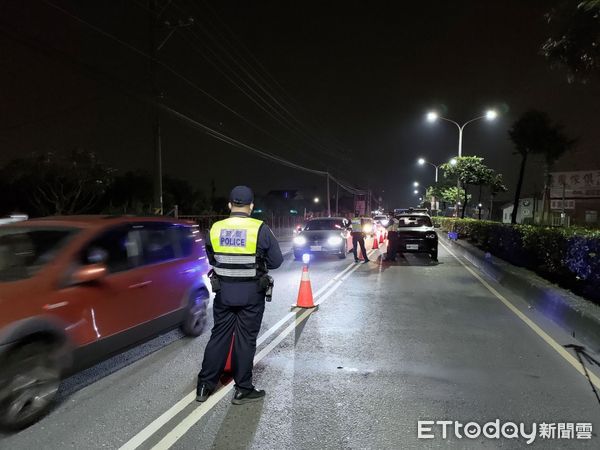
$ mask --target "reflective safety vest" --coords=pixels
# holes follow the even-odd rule
[[[230,281],[245,281],[258,279],[260,274],[256,271],[259,266],[257,259],[257,244],[259,231],[263,222],[254,218],[233,216],[214,223],[210,230],[210,240],[214,253],[215,263],[213,268],[218,277]]]
[[[393,218],[391,220],[390,218],[390,223],[386,230],[389,232],[397,232],[399,229],[399,222],[397,219]]]
[[[362,222],[362,218],[360,217],[355,217],[351,219],[352,232],[362,232],[363,230]]]

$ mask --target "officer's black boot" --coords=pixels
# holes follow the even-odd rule
[[[202,383],[198,383],[197,388],[197,394],[196,401],[201,402],[202,402],[206,401],[208,397],[212,394],[213,390],[209,388],[206,384]]]
[[[264,390],[257,390],[255,389],[249,390],[238,388],[236,386],[236,391],[232,400],[232,404],[237,405],[241,405],[246,403],[255,402],[261,400],[266,394]]]

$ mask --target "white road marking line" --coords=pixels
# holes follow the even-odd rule
[[[226,395],[233,390],[234,384],[232,380],[229,383],[210,396],[207,401],[203,403],[184,418],[153,447],[152,450],[167,449],[174,445],[183,436]],[[276,339],[275,339],[257,355],[254,360],[254,365],[265,356],[302,322],[315,310],[311,309],[304,311],[296,320],[280,333]]]
[[[290,319],[296,316],[296,314],[294,311],[289,313],[280,320],[268,330],[259,337],[257,341],[257,346],[261,345],[265,341],[278,329]],[[341,275],[345,273],[356,264],[350,264],[339,274],[329,281],[314,294],[314,298],[316,299],[327,289],[334,283],[338,280]]]
[[[165,450],[170,448],[182,437],[200,420],[229,392],[233,390],[233,381],[230,382],[214,394],[210,398],[215,397],[217,393],[220,394],[217,399],[209,404],[208,400],[200,406],[195,409],[187,416],[183,419],[154,446],[151,450]],[[266,347],[257,354],[254,359],[254,366],[267,355],[278,345],[301,323],[311,314],[316,310],[314,309],[308,309],[303,312]],[[335,284],[316,304],[321,304],[335,292],[343,282],[339,279]],[[358,269],[360,266],[356,265],[349,273],[351,273]]]
[[[151,437],[161,428],[195,400],[196,394],[195,390],[185,396],[138,433],[121,447],[120,450],[129,450],[136,449]],[[285,323],[292,318],[296,316],[296,311],[289,313],[258,338],[257,342],[257,346],[263,343]],[[315,293],[315,298],[319,299],[320,295],[333,284],[340,281],[340,277],[353,268],[352,272],[360,266],[355,263],[350,263],[343,271],[338,274]],[[216,397],[217,392],[209,398]],[[225,387],[218,392],[226,391]]]
[[[378,287],[380,287],[381,283],[382,272],[383,262],[383,256],[384,254],[382,250],[380,248],[380,253],[381,259],[379,262],[378,272],[377,275],[376,282]],[[382,246],[384,245],[383,243]]]
[[[526,324],[552,348],[569,363],[581,374],[587,376],[578,360],[561,345],[558,343],[539,326],[523,313],[484,279],[460,259],[445,245],[439,242],[446,251],[452,256],[469,272],[497,298]],[[589,377],[593,384],[600,389],[600,378],[588,370]]]

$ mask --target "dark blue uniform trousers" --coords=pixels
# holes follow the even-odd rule
[[[367,252],[365,246],[365,235],[361,232],[352,232],[353,252],[354,259],[357,260],[358,258],[358,245],[360,245],[362,253],[362,256],[365,261],[368,259]]]
[[[220,293],[217,293],[214,300],[213,307],[214,324],[209,342],[206,347],[201,371],[198,376],[198,382],[206,384],[209,389],[215,388],[225,367],[234,332],[235,336],[232,357],[232,365],[233,377],[237,387],[249,390],[253,389],[252,378],[253,359],[255,355],[257,337],[260,329],[265,306],[264,299],[241,306],[231,306],[223,304]]]

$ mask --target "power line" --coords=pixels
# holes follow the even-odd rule
[[[295,126],[272,104],[259,93],[222,58],[217,52],[207,45],[202,46],[209,51],[218,62],[216,62],[208,56],[190,39],[184,38],[184,40],[190,44],[191,48],[208,62],[232,84],[272,118],[289,130],[298,133],[301,131]],[[231,54],[228,50],[219,44],[219,43],[206,28],[201,28],[215,44],[224,51],[229,58],[239,67],[243,70],[254,83],[258,85],[261,90],[274,99],[276,103],[298,122],[302,125],[305,125],[272,96],[267,89],[262,86]],[[317,142],[309,134],[308,138],[312,141],[311,145],[321,153],[325,153],[336,158],[340,161],[340,156],[335,152]],[[136,5],[154,15],[155,12],[138,1],[132,0]],[[204,40],[190,29],[188,29],[198,43],[204,43]],[[250,93],[228,74],[226,70],[231,73],[253,93]],[[264,132],[287,147],[289,145],[282,142],[274,135],[263,129]],[[168,2],[181,12],[188,14],[188,12],[184,10],[178,5],[172,2]],[[254,72],[258,77],[262,78],[259,72],[246,62],[250,70]],[[245,61],[238,51],[233,48],[243,61]],[[218,61],[226,68],[224,69],[219,66]],[[280,121],[280,116],[285,122]],[[163,11],[167,8],[164,6]],[[265,105],[270,109],[266,109]]]
[[[308,126],[291,112],[258,80],[250,72],[258,73],[252,67],[234,47],[232,47],[234,52],[238,55],[239,61],[220,41],[226,42],[219,34],[220,39],[215,38],[211,32],[207,27],[203,26],[200,19],[197,23],[203,33],[212,41],[214,46],[224,53],[229,60],[244,73],[240,75],[221,57],[212,49],[207,45],[204,46],[231,72],[266,105],[286,123],[284,124],[280,120],[267,111],[266,112],[272,117],[287,128],[308,140],[315,148],[332,156],[340,157],[339,151],[331,149],[320,143],[318,139],[314,137]],[[262,109],[266,109],[237,84],[233,84],[239,89]],[[245,81],[243,76],[244,75],[265,94],[269,98],[266,98],[254,89],[249,83]],[[187,30],[197,38],[198,42],[204,42],[202,38],[191,30]],[[172,5],[182,12],[187,12],[174,2]],[[244,63],[250,67],[245,67]]]
[[[149,101],[146,97],[144,102],[151,103],[169,113],[203,130],[208,134],[217,139],[237,147],[251,151],[262,157],[292,168],[319,175],[327,176],[335,181],[341,187],[349,191],[359,192],[359,190],[350,187],[333,178],[329,172],[305,167],[256,148],[217,131],[168,106],[153,99]],[[90,28],[102,35],[124,46],[133,52],[151,60],[188,84],[204,94],[220,105],[247,121],[244,117],[202,89],[186,77],[182,75],[163,62],[151,56],[134,46],[123,41],[117,37],[73,14],[48,0],[41,0],[42,2]],[[89,70],[90,64],[83,63]]]
[[[227,105],[203,89],[188,78],[181,74],[165,63],[132,45],[126,42],[98,27],[88,22],[76,15],[55,4],[48,0],[41,0],[42,2],[90,28],[102,35],[122,45],[131,51],[153,62],[161,67],[210,99],[217,104],[235,115],[256,129],[268,135],[272,136],[269,132]]]
[[[277,156],[231,137],[212,128],[205,124],[200,122],[177,110],[157,101],[154,97],[146,95],[136,91],[111,75],[104,73],[94,66],[89,64],[46,43],[42,43],[37,40],[32,41],[23,37],[15,37],[11,31],[0,28],[0,32],[9,37],[17,41],[46,53],[50,51],[52,55],[59,56],[59,61],[74,64],[81,68],[86,72],[93,74],[95,78],[116,88],[129,97],[141,102],[155,106],[197,128],[202,130],[211,136],[217,139],[239,148],[251,151],[266,159],[279,163],[288,167],[323,176],[327,175],[327,172],[309,168]]]
[[[254,102],[259,108],[283,126],[289,130],[291,130],[290,126],[283,122],[255,98],[252,94],[248,93],[245,89],[214,61],[201,52],[189,37],[180,36],[184,41],[188,42],[192,49],[194,51],[200,55],[220,73],[233,85]],[[331,153],[328,149],[320,149],[320,153],[326,153],[330,156],[338,158],[339,156]],[[271,137],[287,147],[289,146],[274,135],[269,133]]]
[[[247,61],[242,54],[242,52],[236,49],[235,45],[230,44],[231,47],[241,60],[245,62],[252,71],[266,84],[269,85],[269,81],[261,74],[261,70],[273,83],[276,88],[274,91],[278,90],[293,103],[299,105],[297,101],[293,98],[270,72],[266,68],[261,62],[250,50],[236,35],[234,31],[223,21],[213,7],[205,0],[203,0],[204,5],[229,34],[234,42],[238,44],[241,49],[243,49],[250,59],[254,61],[260,70],[253,68],[251,63]],[[220,33],[219,35],[223,43],[228,41],[227,37]],[[343,152],[349,152],[343,145],[337,148]]]

